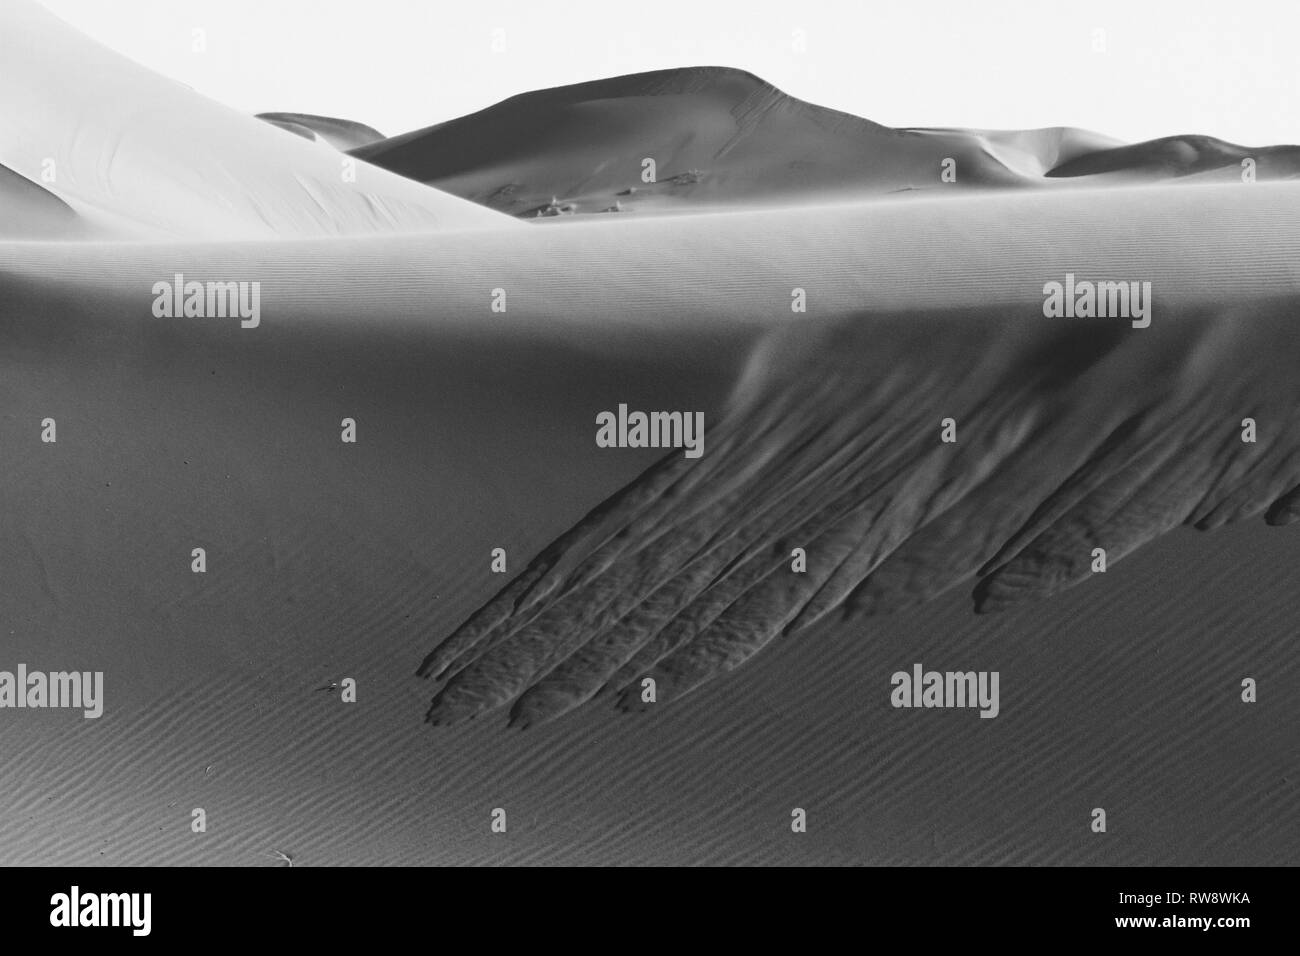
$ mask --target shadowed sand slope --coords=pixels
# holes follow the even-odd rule
[[[0,238],[30,238],[34,239],[84,237],[89,231],[84,222],[69,205],[35,183],[5,167],[0,166]]]
[[[1174,179],[1196,172],[1221,181],[1240,180],[1242,158],[1256,157],[1258,180],[1288,179],[1300,172],[1300,147],[1277,147],[1252,151],[1199,136],[1128,145],[1096,133],[1065,127],[1020,131],[953,129],[892,129],[852,115],[803,102],[744,71],[719,67],[696,67],[630,75],[522,94],[471,115],[361,147],[353,153],[383,167],[501,211],[524,217],[642,210],[660,212],[742,205],[779,204],[833,196],[909,193],[918,190],[1094,184]],[[643,180],[643,161],[655,160],[655,182]],[[950,162],[951,182],[942,178]]]
[[[75,209],[92,211],[126,237],[232,238],[329,235],[456,228],[488,228],[512,224],[482,208],[359,162],[349,174],[341,157],[200,96],[187,87],[153,74],[85,37],[30,0],[4,0],[0,16],[0,163],[30,180],[40,182]]]
[[[1029,331],[1023,321],[977,310],[930,316],[924,324],[893,318],[784,332],[765,344],[698,462],[675,451],[561,538],[427,659],[421,673],[445,680],[428,715],[437,724],[513,703],[512,719],[525,724],[559,715],[606,688],[625,706],[637,706],[644,678],[657,681],[658,706],[741,664],[777,637],[797,635],[832,613],[858,618],[896,610],[974,581],[975,608],[987,612],[1051,595],[1093,577],[1100,547],[1110,570],[1136,548],[1184,523],[1204,529],[1257,515],[1283,525],[1300,516],[1300,343],[1292,300],[1166,316],[1160,328],[1103,327]],[[1245,417],[1264,428],[1257,442],[1242,441]],[[941,421],[952,418],[956,442],[941,442]],[[795,548],[806,554],[806,572],[794,568]]]
[[[9,861],[274,863],[273,847],[303,862],[1294,862],[1296,855],[1294,533],[1256,523],[1202,535],[1187,528],[1255,515],[1287,521],[1296,477],[1297,188],[1294,184],[978,194],[950,199],[681,217],[592,219],[562,228],[253,243],[0,243],[0,502],[8,663],[104,670],[108,689],[104,718],[32,712],[6,726],[9,772],[0,776],[0,845]],[[925,665],[1002,670],[1005,692],[999,719],[889,708],[889,672]],[[703,412],[703,457],[595,445],[596,415],[618,406]],[[262,323],[153,316],[152,284],[173,275],[262,282]],[[1152,282],[1152,322],[1043,316],[1043,284],[1065,276]],[[576,704],[644,674],[660,680],[659,704],[634,719]],[[500,719],[432,730],[420,723],[432,693],[438,721],[511,709],[529,733],[503,734]],[[1116,808],[1114,839],[1088,839],[1087,808]],[[1256,674],[1271,691],[1254,707],[1236,701],[1239,678]],[[342,675],[358,679],[357,705],[316,690]],[[790,841],[790,806],[810,807],[809,839]],[[488,813],[508,808],[510,835],[491,835]],[[196,805],[213,821],[203,840],[188,829]],[[510,576],[489,570],[496,547],[508,551]],[[1090,573],[1093,547],[1108,550],[1107,573]],[[794,547],[807,550],[807,572],[788,574]],[[791,313],[791,288],[807,291],[808,312]],[[358,442],[340,442],[342,418],[356,419]],[[58,420],[57,443],[39,440],[45,417]],[[493,288],[509,291],[509,311],[492,312]],[[1243,418],[1258,422],[1258,442],[1241,443]],[[208,571],[191,573],[191,548],[202,546]],[[949,416],[958,441],[939,441]]]
[[[258,113],[256,117],[311,141],[323,142],[339,150],[351,150],[384,139],[383,134],[368,126],[354,121],[310,114],[278,112]]]
[[[885,309],[778,330],[755,353],[702,459],[673,452],[543,551],[529,567],[427,657],[419,672],[440,682],[428,719],[440,724],[512,704],[512,720],[526,724],[556,716],[608,689],[632,707],[645,677],[655,679],[661,703],[737,666],[778,636],[798,634],[833,612],[858,617],[895,610],[972,581],[976,610],[995,611],[1079,584],[1117,561],[1182,523],[1205,529],[1260,514],[1279,526],[1300,517],[1300,342],[1292,295],[1278,288],[1243,298],[1209,286],[1163,281],[1153,260],[1126,259],[1128,275],[1153,275],[1152,321],[1116,316],[1054,322],[1037,306],[982,303],[930,308],[922,321]],[[1252,186],[1217,192],[1178,193],[1176,204],[1244,199]],[[1032,256],[1024,250],[1002,261],[1031,269]],[[1062,229],[1081,229],[1057,201]],[[807,571],[793,568],[796,548],[807,556]],[[1075,212],[1100,197],[1076,197]],[[1268,193],[1294,202],[1294,189]],[[1098,279],[1124,276],[1111,266]]]

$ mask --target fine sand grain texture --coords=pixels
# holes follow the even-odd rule
[[[1110,519],[1078,525],[1123,553],[1190,517],[1258,513],[1295,484],[1294,429],[1294,186],[1078,193],[782,211],[413,238],[181,246],[4,245],[5,447],[19,450],[5,476],[6,607],[15,659],[76,661],[105,671],[110,705],[98,722],[48,712],[17,724],[1,842],[14,860],[274,863],[269,847],[288,848],[299,862],[1285,862],[1296,857],[1294,749],[1294,533],[1258,520],[1209,534],[1179,529],[1063,595],[977,616],[963,579],[1015,537],[1005,527],[1054,510],[1066,465],[1118,485]],[[716,426],[698,463],[673,455],[706,493],[754,495],[755,507],[638,539],[664,569],[678,568],[676,544],[699,534],[765,549],[765,517],[821,514],[848,492],[885,562],[846,598],[865,618],[823,621],[771,644],[747,666],[649,714],[622,715],[598,701],[521,735],[498,718],[455,729],[421,723],[434,687],[414,675],[420,660],[549,543],[660,458],[659,451],[595,447],[595,413],[618,404],[699,409]],[[1047,320],[1041,313],[1041,278],[1072,268],[1081,274],[1150,276],[1160,290],[1150,329],[1111,320]],[[918,662],[1002,671],[1002,715],[890,709],[888,674]],[[262,281],[263,324],[242,330],[237,319],[155,319],[149,283],[176,271]],[[1072,578],[1043,530],[997,575],[1029,599]],[[899,433],[878,455],[893,478],[855,491],[875,470],[841,467],[881,430]],[[1131,832],[1098,842],[1077,821],[1104,802]],[[920,444],[950,408],[970,434],[950,452]],[[1240,677],[1260,673],[1278,696],[1251,708],[1238,703]],[[197,841],[186,828],[193,805],[231,821]],[[1261,249],[1248,274],[1221,254],[1250,235]],[[789,811],[800,805],[818,822],[806,841],[790,841]],[[1093,228],[1122,209],[1132,227],[1128,245]],[[1198,426],[1222,433],[1187,445],[1187,408],[1211,407]],[[316,689],[348,675],[359,682],[355,706]],[[1246,413],[1262,423],[1259,451],[1237,449]],[[811,313],[792,315],[788,288],[802,274]],[[496,806],[510,813],[510,836],[496,840],[486,826]],[[1226,377],[1218,361],[1249,356],[1251,375]],[[491,313],[491,288],[511,289],[509,312]],[[58,443],[39,443],[42,418],[58,419]],[[490,573],[494,547],[506,548],[510,574]],[[344,416],[359,423],[355,446],[338,441]],[[194,546],[207,548],[208,572],[190,573]]]
[[[1083,130],[895,130],[796,100],[738,69],[679,69],[528,93],[477,114],[389,140],[354,122],[286,112],[247,117],[118,57],[24,0],[4,0],[0,20],[0,669],[102,671],[104,713],[0,707],[0,863],[15,864],[459,864],[1293,864],[1299,861],[1300,531],[1300,193],[1294,147],[1250,150],[1195,135],[1128,146]],[[999,673],[999,709],[893,707],[892,675],[914,668]],[[619,407],[703,415],[703,449],[600,446],[597,421]],[[1134,297],[1119,315],[1051,313],[1047,287],[1121,281]],[[638,179],[647,153],[659,157],[655,184]],[[1094,807],[1109,815],[1105,836],[1088,829]]]

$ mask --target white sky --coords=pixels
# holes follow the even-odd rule
[[[317,112],[366,122],[389,136],[474,111],[515,93],[623,73],[686,65],[725,65],[748,69],[795,96],[894,126],[957,126],[1010,129],[1073,124],[1133,141],[1178,133],[1207,133],[1250,146],[1300,142],[1300,0],[797,0],[695,0],[681,4],[644,0],[178,0],[42,0],[53,12],[130,58],[240,110]],[[192,30],[206,31],[207,52],[193,52]],[[505,51],[492,52],[493,30],[505,30]],[[1105,52],[1094,52],[1094,30],[1105,30]],[[796,29],[806,36],[806,53],[793,49]]]

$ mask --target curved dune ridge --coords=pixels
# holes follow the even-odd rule
[[[384,139],[383,134],[369,126],[351,120],[308,114],[282,112],[258,113],[257,118],[313,142],[321,142],[343,151],[358,148]]]
[[[783,203],[822,196],[873,195],[955,189],[1066,186],[1176,179],[1193,175],[1213,181],[1238,181],[1243,157],[1254,157],[1258,180],[1290,179],[1300,171],[1300,148],[1287,146],[1251,150],[1199,135],[1156,141],[1127,145],[1098,133],[1066,127],[1013,131],[942,128],[890,128],[853,115],[804,102],[747,72],[725,67],[692,67],[628,75],[520,94],[474,114],[357,148],[353,153],[381,167],[519,217],[635,211],[663,212],[705,207]],[[654,158],[656,182],[642,181],[643,159]],[[943,180],[945,159],[955,162],[953,181]]]
[[[418,673],[441,682],[426,719],[448,724],[511,704],[511,723],[523,726],[555,717],[608,690],[623,709],[641,709],[642,680],[653,677],[662,704],[740,665],[778,636],[796,636],[833,611],[854,619],[884,613],[972,584],[976,611],[995,611],[1082,583],[1094,573],[1094,549],[1103,548],[1110,565],[1181,523],[1207,529],[1263,513],[1271,525],[1300,518],[1300,338],[1290,301],[1242,309],[1165,311],[1162,327],[1133,330],[1124,324],[1033,327],[997,312],[932,315],[920,322],[888,316],[776,332],[755,352],[750,369],[698,461],[674,451],[560,537],[426,658]],[[940,441],[940,421],[955,420],[958,441]],[[1243,441],[1243,418],[1257,422],[1258,441]],[[796,547],[807,552],[806,573],[791,570]]]
[[[7,167],[0,166],[0,238],[64,238],[84,235],[86,231],[84,223],[71,207],[52,193]]]
[[[1044,174],[1049,177],[1064,179],[1121,180],[1126,182],[1159,180],[1173,178],[1213,181],[1231,181],[1239,176],[1244,162],[1253,162],[1260,176],[1278,180],[1293,179],[1300,175],[1300,146],[1245,147],[1202,134],[1167,137],[1132,145],[1119,145],[1073,156]]]
[[[41,183],[88,219],[111,226],[113,234],[126,238],[238,239],[510,227],[509,220],[472,204],[354,160],[352,175],[345,177],[344,158],[194,93],[192,89],[148,71],[79,33],[31,0],[4,0],[0,16],[0,163],[30,180]]]

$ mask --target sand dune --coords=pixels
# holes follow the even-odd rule
[[[1241,180],[1244,161],[1254,163],[1254,172],[1258,179],[1277,180],[1293,179],[1300,175],[1300,146],[1245,147],[1207,136],[1177,136],[1088,152],[1064,161],[1045,174],[1051,178],[1080,178],[1103,182],[1119,180],[1126,182],[1192,178],[1208,181],[1232,182]]]
[[[1171,180],[1196,173],[1218,181],[1241,181],[1241,159],[1254,157],[1258,180],[1285,180],[1300,174],[1300,147],[1276,147],[1252,150],[1193,135],[1129,145],[1097,133],[1065,127],[1018,131],[958,129],[889,128],[861,118],[798,100],[749,73],[728,68],[697,67],[630,75],[522,94],[471,115],[367,145],[352,152],[374,164],[501,211],[526,218],[632,211],[661,212],[827,200],[833,197],[935,192],[950,195],[963,189],[1105,184]],[[643,160],[655,160],[655,182],[642,180]]]
[[[35,183],[7,168],[0,166],[0,238],[66,238],[86,235],[87,230],[84,222],[69,205]]]
[[[1295,186],[1271,184],[1000,195],[705,216],[587,220],[568,227],[406,237],[225,244],[0,244],[7,447],[22,448],[3,478],[7,580],[4,610],[15,658],[71,660],[107,671],[112,698],[101,722],[21,724],[0,836],[11,860],[266,862],[274,845],[316,862],[1078,862],[1281,861],[1294,858],[1294,776],[1287,777],[1296,672],[1289,633],[1298,610],[1284,582],[1296,552],[1290,529],[1143,542],[1185,520],[1290,511],[1282,496],[1295,463]],[[662,706],[633,719],[588,706],[517,738],[493,720],[470,729],[421,726],[432,688],[440,718],[512,705],[523,724],[575,705],[652,630],[683,608],[700,625],[676,654],[639,662],[662,679]],[[1004,669],[1003,717],[938,725],[887,707],[888,673],[915,660]],[[1042,316],[1042,284],[1063,273],[1148,278],[1157,290],[1152,326]],[[710,425],[702,459],[594,445],[595,415],[617,406],[700,409]],[[538,553],[562,573],[472,648],[466,641],[442,689],[414,676],[419,660]],[[153,317],[150,284],[174,272],[263,282],[263,324]],[[1139,836],[1102,843],[1068,838],[1100,790]],[[1279,695],[1266,713],[1226,702],[1245,672],[1263,673]],[[1019,605],[1072,582],[1095,539],[1121,560],[1066,595]],[[648,491],[654,531],[592,550],[628,523],[622,501]],[[1010,605],[1003,615],[974,615],[969,586],[983,564],[998,584],[982,601]],[[829,616],[789,640],[769,640],[838,599],[870,621]],[[363,701],[351,709],[314,688],[346,674],[359,680]],[[788,807],[813,803],[818,835],[791,845]],[[714,622],[710,607],[769,559],[772,570]],[[496,805],[516,814],[512,837],[493,844],[483,820]],[[669,582],[629,618],[655,627],[600,628],[660,581]],[[780,581],[795,539],[809,541],[809,574]],[[225,821],[202,842],[187,833],[189,806]],[[753,663],[682,701],[668,698],[747,659]],[[1237,449],[1242,416],[1259,419],[1260,445]],[[656,478],[677,472],[680,495],[654,498]],[[959,420],[956,446],[937,443],[942,416]],[[36,441],[43,417],[59,419],[58,444]],[[359,421],[359,444],[339,443],[342,417]],[[208,547],[207,575],[188,569],[194,544]],[[492,548],[507,548],[511,574],[490,572]],[[809,313],[790,313],[793,286],[809,290]],[[509,289],[510,311],[490,312],[491,288]],[[615,506],[584,526],[582,515],[610,495]],[[1270,255],[1231,256],[1250,241]]]
[[[0,12],[0,162],[75,207],[93,210],[106,222],[120,223],[123,237],[249,238],[499,227],[499,218],[481,208],[361,163],[349,174],[341,157],[200,96],[189,88],[145,70],[83,36],[30,0],[6,0]],[[53,171],[52,181],[41,176],[47,168]]]
[[[894,130],[860,118],[799,101],[749,73],[728,68],[691,68],[625,76],[519,95],[473,115],[362,147],[354,153],[380,166],[494,208],[525,217],[547,212],[553,197],[585,214],[619,207],[628,210],[666,210],[724,205],[777,204],[795,197],[938,187],[943,157],[957,159],[961,184],[1010,185],[1018,178],[967,132],[925,134]],[[656,161],[655,183],[642,181],[643,159]]]
[[[1069,127],[1054,127],[1030,130],[907,129],[911,133],[936,139],[941,143],[955,138],[972,137],[996,160],[1022,177],[1021,185],[1039,181],[1053,170],[1080,157],[1125,145],[1120,141],[1096,132]]]
[[[347,121],[288,113],[242,116],[114,56],[23,0],[5,0],[0,23],[0,489],[0,614],[7,666],[104,671],[104,716],[5,710],[0,859],[7,863],[277,865],[286,851],[301,865],[472,863],[1294,863],[1300,856],[1294,728],[1300,716],[1297,559],[1300,505],[1299,193],[1290,148],[1251,151],[1196,136],[1128,146],[1083,130],[896,130],[797,101],[744,72],[709,67],[624,77],[527,94],[458,121],[359,147],[355,183],[337,150],[375,132]],[[1002,672],[1000,716],[891,708],[890,674],[915,663]],[[703,452],[599,445],[597,417],[622,406],[702,415]],[[1046,283],[1150,282],[1146,318],[1045,315]],[[258,286],[259,318],[159,312],[157,286],[184,281]],[[559,228],[531,228],[507,217],[569,212],[582,217]],[[1086,814],[1105,805],[1114,830],[1098,840]],[[1259,704],[1239,702],[1242,677],[1260,679]],[[809,832],[791,834],[791,807],[808,809]],[[355,679],[356,703],[320,689]],[[492,809],[509,811],[509,833],[490,832]],[[957,159],[955,185],[938,180],[943,157]],[[657,158],[657,183],[640,182],[644,156]],[[1259,183],[1241,180],[1243,158],[1257,158]]]
[[[323,142],[339,150],[355,149],[386,138],[375,129],[355,121],[309,114],[277,112],[256,114],[258,118],[314,142]]]
[[[1204,529],[1265,514],[1272,525],[1295,521],[1300,500],[1300,335],[1293,324],[1293,298],[1278,288],[1272,298],[1216,295],[1199,304],[1159,293],[1160,318],[1143,329],[1116,317],[1054,321],[1032,306],[959,305],[918,318],[878,311],[783,329],[762,344],[699,462],[676,450],[563,536],[427,658],[420,672],[442,683],[428,716],[435,723],[458,720],[513,703],[512,721],[526,724],[556,716],[606,690],[626,706],[636,706],[643,679],[656,680],[659,705],[737,666],[777,637],[796,636],[835,611],[855,620],[927,600],[974,579],[974,609],[986,612],[1055,593],[1095,577],[1098,547],[1111,567],[1140,546],[1184,523]],[[1127,269],[1167,289],[1156,267],[1128,248]],[[1257,441],[1242,441],[1245,420],[1268,425]],[[941,442],[941,422],[952,419],[954,442]],[[807,570],[793,568],[796,547],[807,553]],[[1035,257],[1023,249],[1010,259],[1028,267]],[[1292,190],[1269,195],[1295,201]]]

